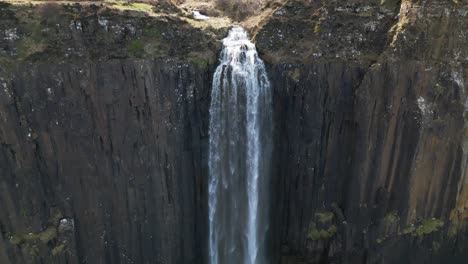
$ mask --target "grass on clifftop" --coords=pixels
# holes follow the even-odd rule
[[[116,7],[120,9],[127,10],[134,10],[138,11],[151,12],[153,8],[153,6],[149,4],[126,1],[124,2],[113,2],[112,6]]]

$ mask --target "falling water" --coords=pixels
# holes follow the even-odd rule
[[[271,95],[270,86],[264,64],[258,55],[254,44],[249,41],[247,33],[241,27],[234,27],[223,41],[223,48],[220,59],[220,64],[214,73],[210,107],[209,176],[209,254],[210,264],[263,264],[267,262],[265,251],[265,236],[268,228],[266,199],[267,191],[267,176],[269,166],[272,128]]]

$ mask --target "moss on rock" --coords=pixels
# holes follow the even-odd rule
[[[392,224],[397,222],[401,219],[400,218],[397,211],[393,211],[388,213],[384,216],[384,222],[387,224]]]
[[[330,225],[328,228],[324,229],[318,229],[316,223],[312,221],[309,226],[308,236],[307,237],[312,240],[322,240],[320,239],[326,240],[330,239],[335,235],[337,231],[337,227],[334,225]]]
[[[403,229],[400,233],[404,235],[409,234],[413,236],[417,236],[421,237],[438,231],[444,226],[444,222],[440,220],[435,218],[430,218],[432,219],[425,219],[421,221],[418,225],[411,225]]]

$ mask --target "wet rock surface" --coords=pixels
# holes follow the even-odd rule
[[[208,115],[212,75],[225,29],[199,28],[182,19],[177,9],[161,8],[164,16],[153,17],[135,9],[117,12],[95,5],[74,5],[54,7],[57,12],[41,13],[34,7],[0,4],[0,204],[5,209],[0,211],[0,263],[206,263]],[[467,5],[461,1],[271,1],[271,13],[250,29],[259,51],[266,62],[274,94],[274,156],[270,187],[270,236],[272,263],[464,263],[468,246],[465,228],[468,216],[465,129],[467,62]]]

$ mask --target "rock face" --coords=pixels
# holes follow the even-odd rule
[[[205,234],[205,225],[199,225],[205,218],[206,169],[205,152],[207,123],[208,89],[200,90],[194,87],[210,87],[210,71],[197,71],[192,66],[156,61],[128,61],[124,60],[82,65],[36,65],[24,68],[22,73],[8,85],[11,97],[4,96],[2,104],[2,201],[6,209],[2,214],[2,248],[7,248],[11,255],[2,255],[2,263],[30,263],[32,257],[20,253],[27,243],[10,244],[10,237],[43,231],[54,210],[74,221],[76,248],[71,248],[66,243],[66,251],[73,253],[64,258],[43,258],[49,246],[53,248],[59,245],[55,238],[44,245],[38,240],[38,255],[48,263],[62,263],[66,260],[72,263],[184,263],[199,262],[203,247],[199,240]],[[71,229],[63,221],[51,223],[59,229]]]
[[[86,4],[54,7],[53,15],[34,7],[0,4],[0,206],[0,263],[207,263],[207,145],[211,81],[220,40],[227,30],[200,27],[171,6],[159,6],[164,15],[152,16],[140,10],[119,11]],[[272,263],[442,263],[465,263],[468,245],[466,231],[468,191],[466,168],[465,105],[468,73],[467,26],[468,6],[460,1],[349,1],[345,4],[331,1],[274,1],[264,9],[261,22],[250,30],[265,61],[274,92],[274,155],[270,187],[270,235]]]

